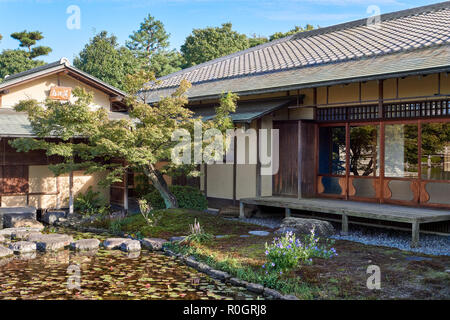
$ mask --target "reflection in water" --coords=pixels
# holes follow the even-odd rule
[[[422,179],[429,180],[450,180],[450,171],[446,171],[443,166],[438,167],[434,167],[422,166]]]
[[[140,253],[134,254],[128,254],[118,251],[107,251],[102,249],[93,253],[75,253],[67,250],[45,254],[39,253],[33,260],[28,256],[23,259],[18,256],[6,260],[2,259],[0,266],[0,299],[150,299],[253,299],[257,297],[242,288],[232,287],[209,277],[170,258],[158,253],[154,253],[144,250]],[[69,266],[79,266],[81,270],[80,278],[81,282],[81,289],[69,290],[67,286],[69,276],[67,272]],[[93,237],[91,233],[85,238]]]

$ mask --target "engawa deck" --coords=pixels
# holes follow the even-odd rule
[[[266,197],[260,197],[240,199],[240,214],[242,218],[244,214],[244,207],[246,204],[257,205],[285,208],[286,212],[286,216],[290,216],[291,209],[295,209],[332,214],[338,215],[342,217],[342,233],[348,233],[348,217],[358,217],[389,221],[403,222],[412,224],[412,236],[411,247],[418,247],[419,239],[420,223],[426,223],[450,220],[450,210],[439,210],[423,208],[407,207],[394,205],[369,203],[339,200],[325,199],[302,199],[283,197],[268,196]]]

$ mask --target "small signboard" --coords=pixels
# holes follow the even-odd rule
[[[57,87],[52,87],[50,91],[49,98],[55,100],[66,100],[64,101],[70,100],[72,88],[68,87],[63,87],[55,86]]]

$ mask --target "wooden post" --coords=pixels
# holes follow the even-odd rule
[[[260,117],[257,121],[257,127],[256,131],[257,139],[257,154],[256,173],[256,197],[261,197],[261,173],[260,152],[260,142],[261,144],[259,131],[261,128],[261,119]],[[264,142],[267,143],[267,141]]]
[[[128,173],[126,170],[124,180],[124,193],[123,197],[124,208],[125,214],[128,213],[129,206],[128,201]]]
[[[348,216],[346,214],[342,214],[342,226],[341,235],[348,235]]]
[[[74,204],[73,187],[73,172],[72,170],[69,174],[69,214],[73,214],[74,212]]]
[[[291,209],[289,208],[285,208],[285,216],[286,218],[291,217]]]
[[[420,224],[417,220],[412,223],[412,238],[411,245],[410,243],[411,248],[415,248],[419,247],[419,236]]]
[[[244,204],[241,200],[240,203],[240,209],[239,213],[240,212],[239,216],[240,218],[244,218],[245,216],[244,208]]]

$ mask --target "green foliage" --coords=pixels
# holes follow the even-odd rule
[[[201,191],[195,188],[188,186],[183,186],[173,185],[168,188],[177,199],[179,208],[193,209],[198,210],[203,210],[207,209],[207,201],[205,195]],[[148,193],[144,197],[151,206],[155,209],[161,209],[165,208],[165,204],[160,194],[156,188],[150,185],[147,187]]]
[[[205,232],[204,231],[199,222],[195,219],[193,224],[190,225],[190,233],[179,243],[197,243],[199,244],[206,243],[212,240],[214,237],[213,235]]]
[[[146,199],[139,199],[138,201],[140,209],[141,214],[146,222],[149,226],[156,226],[158,222],[162,217],[163,211],[159,210],[154,210],[151,206]]]
[[[109,207],[106,201],[101,197],[100,192],[94,192],[91,186],[85,193],[80,193],[75,197],[74,202],[74,209],[79,213],[88,216],[96,214],[105,215],[109,211]]]
[[[125,47],[118,44],[117,37],[113,35],[109,36],[105,30],[94,36],[74,60],[73,62],[75,67],[94,76],[107,83],[120,89],[125,89],[126,76],[130,74],[135,74],[141,67],[143,61],[135,57],[132,51]]]
[[[126,42],[126,46],[135,54],[137,58],[141,59],[147,62],[148,66],[148,70],[154,73],[157,78],[180,70],[183,59],[180,53],[175,50],[168,50],[169,44],[168,40],[170,35],[166,31],[163,23],[152,16],[148,15],[141,24],[139,30],[133,32],[130,36],[130,40]]]
[[[29,57],[31,59],[44,55],[47,55],[53,50],[49,47],[43,46],[39,46],[32,48],[32,46],[36,45],[37,41],[41,41],[44,37],[40,31],[35,31],[29,32],[25,30],[21,32],[16,32],[11,34],[11,37],[19,41],[20,42],[19,47],[23,47],[28,49]]]
[[[278,32],[273,34],[269,37],[269,41],[271,41],[282,38],[292,35],[296,33],[314,30],[315,28],[313,25],[307,24],[306,23],[305,27],[297,26],[287,32]]]
[[[0,56],[0,82],[7,75],[11,75],[25,71],[45,64],[45,62],[38,60],[34,60],[30,59],[30,54],[26,51],[16,49],[18,50],[3,50]]]
[[[262,36],[257,36],[254,34],[253,36],[248,38],[249,46],[250,47],[255,47],[255,46],[263,44],[269,41],[270,40],[266,37]]]
[[[309,237],[305,237],[304,241],[300,241],[292,232],[288,232],[279,238],[275,238],[269,246],[266,242],[266,252],[265,252],[268,262],[262,266],[266,271],[266,273],[275,272],[283,273],[299,266],[299,264],[312,264],[312,257],[329,258],[337,255],[334,247],[328,250],[327,246],[318,244],[319,238],[315,238],[315,233],[313,228]]]
[[[120,234],[122,230],[123,221],[120,219],[115,219],[117,220],[112,220],[109,226],[109,230],[114,234]]]
[[[204,29],[193,29],[192,33],[186,38],[185,42],[181,47],[181,51],[186,61],[185,67],[189,67],[245,49],[249,48],[249,41],[245,35],[232,30],[232,23],[225,23],[220,27],[208,27]]]

